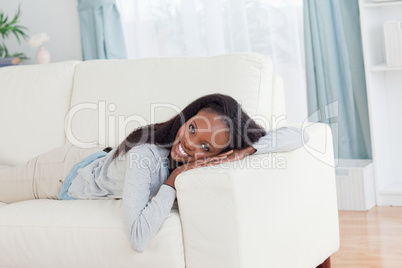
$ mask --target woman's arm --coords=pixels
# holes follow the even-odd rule
[[[227,158],[227,156],[233,153],[233,149],[229,151],[212,157],[210,157],[199,159],[195,161],[184,164],[174,169],[165,183],[175,189],[175,180],[177,176],[183,172],[191,169],[209,166],[216,165],[229,161]]]
[[[252,146],[245,148],[232,150],[233,152],[229,155],[227,157],[226,161],[237,161],[242,159],[248,155],[255,154],[260,154],[272,152],[285,152],[294,150],[299,148],[305,143],[309,142],[309,137],[307,132],[295,127],[283,127],[278,129],[272,130],[266,130],[266,135],[262,137],[256,142]]]
[[[266,135],[260,138],[259,141],[255,142],[252,146],[255,150],[255,154],[260,154],[272,152],[285,152],[292,151],[301,147],[310,140],[307,132],[295,127],[282,127],[282,128],[271,130],[266,130]]]
[[[184,171],[196,168],[219,164],[221,159],[226,159],[226,154],[232,153],[229,152],[219,157],[213,157],[199,160],[181,166],[175,169],[170,175],[166,182],[160,186],[158,193],[149,201],[152,177],[158,167],[159,162],[146,144],[137,147],[129,151],[126,156],[126,175],[123,192],[123,210],[129,237],[129,241],[132,248],[138,252],[143,252],[149,243],[153,238],[171,211],[176,195],[174,184],[176,177]],[[130,153],[137,155],[141,155],[140,161],[130,161]],[[133,158],[138,160],[138,157]]]
[[[130,245],[136,252],[143,252],[149,243],[153,238],[171,211],[176,195],[176,190],[167,185],[162,184],[157,194],[150,200],[151,180],[158,162],[151,150],[146,146],[141,145],[135,149],[128,152],[126,156],[126,175],[123,192],[123,211],[129,238]],[[147,161],[130,162],[130,152],[141,154],[141,160],[147,159]]]

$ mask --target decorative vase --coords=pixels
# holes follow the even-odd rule
[[[36,60],[38,64],[45,64],[50,62],[50,53],[46,50],[44,46],[41,45],[38,50],[37,54],[36,55]]]

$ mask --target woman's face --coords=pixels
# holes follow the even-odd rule
[[[171,150],[171,157],[178,162],[191,162],[202,158],[214,156],[223,151],[229,144],[229,132],[223,121],[221,120],[219,115],[205,111],[200,110],[195,116],[189,119],[186,123],[181,126],[176,135],[176,137]]]

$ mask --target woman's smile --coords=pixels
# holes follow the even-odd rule
[[[177,145],[176,146],[176,150],[177,154],[181,157],[189,157],[189,154],[186,153],[182,146],[181,142],[179,141]]]

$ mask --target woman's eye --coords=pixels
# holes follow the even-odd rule
[[[192,134],[196,133],[195,132],[195,129],[193,125],[191,124],[190,123],[189,128]]]
[[[201,144],[201,145],[203,149],[204,150],[208,152],[209,151],[209,147],[205,144]]]

